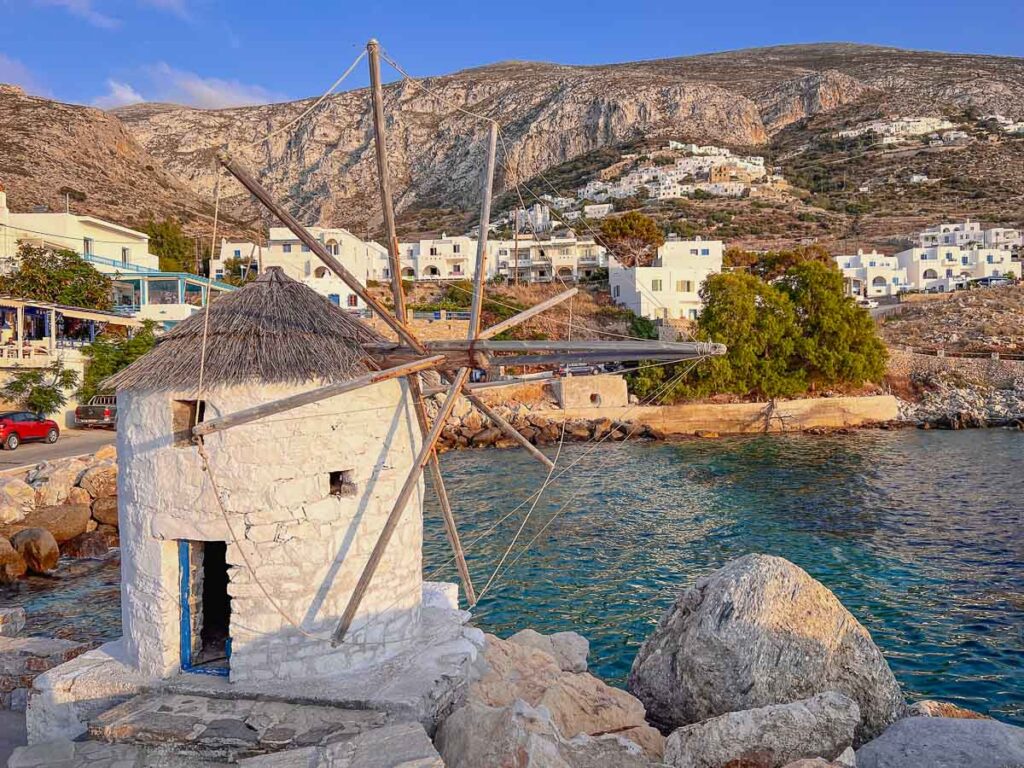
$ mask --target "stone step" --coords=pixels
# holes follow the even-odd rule
[[[89,723],[88,732],[89,739],[115,744],[147,746],[174,745],[178,754],[186,753],[233,763],[242,758],[298,748],[319,747],[345,742],[364,732],[386,725],[388,718],[381,712],[237,698],[232,699],[155,692],[141,694],[103,713]]]
[[[151,747],[90,741],[76,742],[63,740],[18,748],[8,762],[9,768],[230,768],[230,764],[210,761],[194,755],[179,755],[171,746]]]

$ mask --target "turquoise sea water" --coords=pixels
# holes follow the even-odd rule
[[[547,490],[521,533],[518,544],[474,613],[479,626],[503,636],[527,626],[542,632],[576,630],[591,640],[591,670],[613,684],[623,685],[639,645],[680,591],[733,557],[754,551],[788,557],[830,588],[871,632],[910,698],[944,698],[1024,726],[1024,433],[999,430],[950,432],[905,430],[894,432],[866,431],[844,436],[779,436],[679,442],[618,444],[599,447]],[[473,541],[543,482],[546,471],[518,451],[446,453],[442,461],[476,587],[481,590],[529,509],[524,507],[479,542]],[[449,560],[449,550],[434,507],[428,505],[426,567]],[[559,463],[578,459],[586,448],[566,445]],[[434,577],[457,580],[453,566]],[[557,514],[528,550],[524,546]]]
[[[545,632],[574,629],[591,640],[591,670],[613,684],[623,685],[638,647],[679,591],[730,559],[749,552],[773,553],[792,560],[833,590],[880,644],[909,698],[943,698],[1024,726],[1024,433],[999,430],[949,432],[908,430],[836,436],[776,436],[668,443],[619,443],[596,448],[567,444],[558,464],[580,461],[566,476],[552,483],[526,522],[516,546],[474,613],[477,625],[503,636],[527,626]],[[475,583],[480,591],[523,520],[528,506],[517,511],[485,537],[478,538],[543,483],[546,471],[518,450],[450,452],[441,458]],[[17,592],[0,593],[0,604],[20,603],[29,610],[29,632],[100,642],[120,634],[118,560],[65,563],[55,579],[30,578]],[[430,579],[456,580],[450,557],[435,505],[427,494],[425,568]]]

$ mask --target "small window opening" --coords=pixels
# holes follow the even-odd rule
[[[174,435],[174,447],[187,447],[193,445],[192,428],[199,423],[204,422],[205,412],[205,401],[187,400],[174,400],[172,404],[172,428]]]
[[[597,393],[592,393],[589,398],[591,404],[596,407],[600,406],[602,402],[601,396]]]
[[[356,495],[357,489],[353,479],[353,470],[341,470],[339,471],[333,471],[329,473],[330,494],[336,496],[352,496]]]

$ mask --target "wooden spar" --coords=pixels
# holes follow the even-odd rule
[[[271,211],[284,225],[326,265],[342,279],[350,289],[380,316],[383,321],[397,333],[400,339],[420,354],[426,354],[421,342],[382,304],[370,294],[357,278],[353,275],[332,255],[326,250],[325,246],[303,227],[294,217],[272,199],[269,194],[251,175],[248,171],[232,158],[223,152],[218,154],[218,161],[226,169],[251,193]]]
[[[658,361],[663,364],[699,359],[705,355],[675,353],[637,354],[624,355],[616,352],[599,353],[516,355],[492,358],[492,367],[499,366],[558,366],[575,364],[596,366],[605,363],[615,363],[627,361]]]
[[[669,342],[624,340],[604,341],[581,340],[580,341],[556,340],[505,341],[485,340],[470,342],[459,340],[441,340],[430,342],[426,346],[431,353],[464,351],[469,347],[487,353],[536,352],[550,352],[562,355],[577,353],[617,353],[630,360],[637,356],[654,355],[663,357],[675,354],[687,354],[704,356],[725,354],[725,345],[706,342]]]
[[[401,282],[400,254],[387,157],[386,137],[384,131],[385,120],[380,69],[379,44],[376,39],[371,39],[367,45],[368,62],[370,76],[376,159],[377,165],[379,186],[391,274],[392,289],[397,320],[403,324],[407,323],[406,304]]]
[[[472,298],[471,313],[468,334],[468,339],[475,339],[479,337],[484,289],[484,278],[486,270],[486,255],[495,167],[498,128],[496,122],[490,122],[487,162],[483,180],[483,189],[474,280],[474,293]]]
[[[382,83],[380,73],[380,45],[374,38],[366,44],[370,74],[376,157],[382,209],[387,240],[393,297],[398,322],[407,329],[408,317],[401,277],[401,262],[388,165]],[[431,480],[438,499],[447,536],[451,545],[468,603],[472,607],[476,602],[476,596],[441,471],[436,451],[431,451],[429,462]],[[421,433],[425,435],[431,430],[423,399],[422,384],[418,375],[410,375],[407,379],[414,410]]]
[[[424,370],[437,368],[447,363],[444,355],[436,355],[395,367],[371,373],[348,381],[335,383],[305,392],[265,403],[230,414],[203,422],[193,427],[192,432],[195,436],[204,436],[313,403],[347,392],[388,380],[417,373]]]
[[[336,630],[332,638],[332,645],[337,645],[343,640],[351,625],[390,540],[400,520],[410,497],[418,485],[423,469],[430,460],[444,424],[451,412],[468,374],[468,369],[461,369],[455,376],[451,390],[441,407],[430,432],[425,438],[412,469],[404,484],[354,589]]]
[[[524,311],[492,326],[479,333],[477,339],[484,340],[490,338],[520,324],[562,302],[578,294],[578,288],[571,288]]]
[[[492,409],[477,395],[470,389],[463,387],[463,394],[490,420],[524,448],[536,459],[550,469],[554,469],[554,464],[525,437],[519,433],[516,429]]]

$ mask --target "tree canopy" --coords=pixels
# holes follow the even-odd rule
[[[698,339],[726,344],[728,350],[726,356],[709,358],[695,365],[687,363],[668,368],[658,367],[646,368],[633,377],[633,391],[642,397],[659,392],[668,400],[728,393],[756,399],[795,396],[817,387],[859,386],[868,381],[880,381],[885,372],[887,353],[869,314],[845,295],[842,275],[833,265],[807,260],[789,268],[781,278],[771,283],[745,271],[710,275],[700,292],[704,305],[698,320]]]
[[[102,334],[91,344],[82,349],[82,354],[88,358],[81,386],[76,395],[80,402],[86,402],[94,396],[101,393],[101,382],[123,369],[150,350],[155,344],[155,322],[146,320],[141,329],[130,338],[109,333]]]
[[[734,247],[728,248],[724,255],[723,266],[735,268],[745,268],[751,273],[765,280],[774,280],[785,274],[788,269],[808,261],[829,265],[833,265],[833,260],[828,250],[820,245],[815,244],[776,251],[758,252],[747,251]]]
[[[597,239],[623,267],[646,266],[652,262],[657,250],[665,241],[664,235],[661,229],[653,219],[636,211],[629,211],[623,215],[602,219]]]
[[[57,411],[67,403],[66,392],[75,387],[78,381],[78,372],[66,369],[60,360],[54,360],[48,367],[16,370],[0,389],[0,399],[16,404],[20,408],[49,416]]]
[[[149,246],[150,252],[159,256],[159,270],[171,272],[195,272],[195,245],[193,239],[184,233],[179,222],[173,219],[169,218],[159,222],[152,220],[145,224],[143,229],[149,236]]]
[[[53,250],[22,243],[18,251],[19,265],[10,275],[0,276],[0,292],[14,297],[100,310],[109,310],[112,306],[112,291],[110,279],[99,272],[74,251],[61,249]]]

